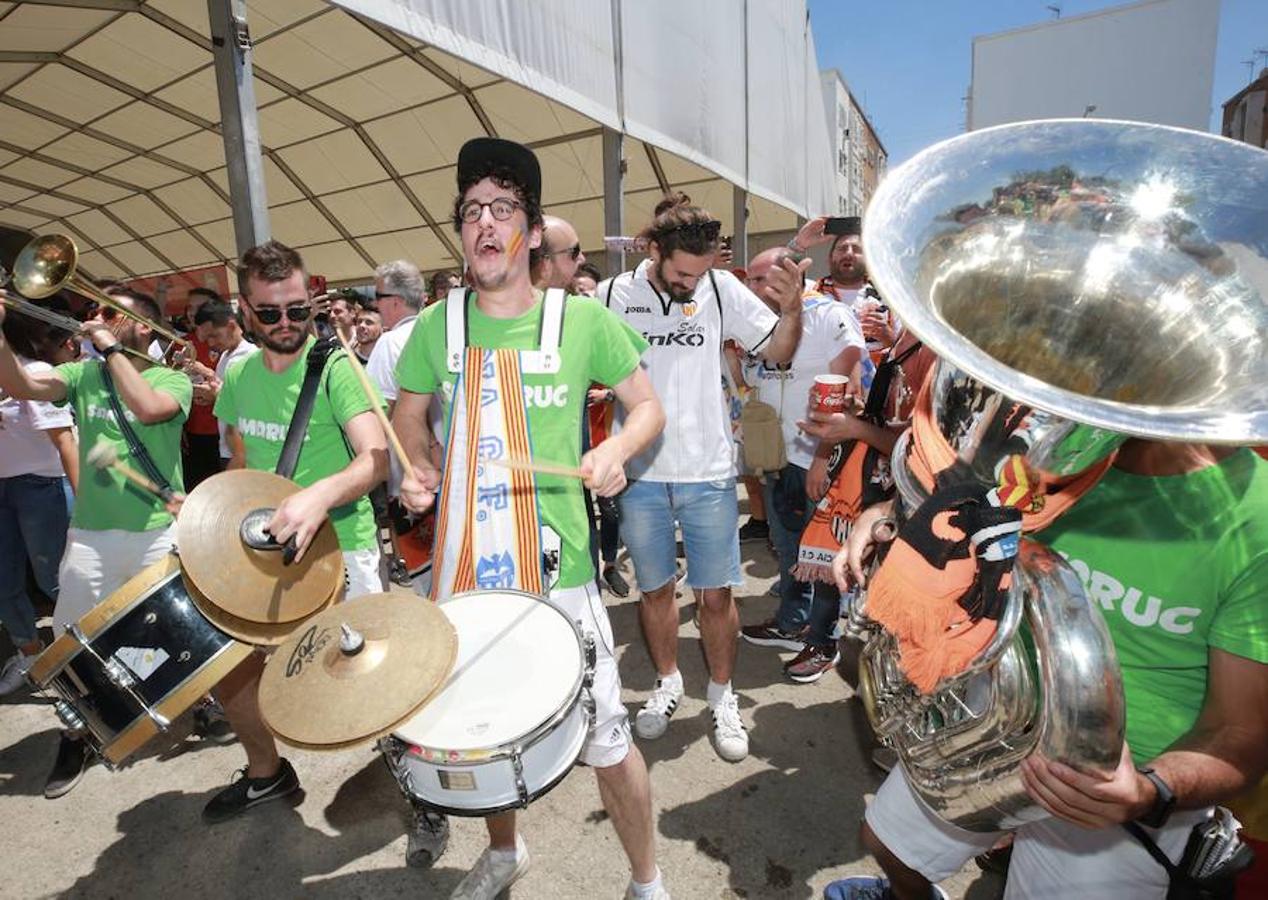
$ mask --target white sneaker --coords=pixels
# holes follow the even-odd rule
[[[662,679],[658,679],[651,696],[635,716],[635,730],[639,737],[650,740],[659,738],[666,732],[669,720],[676,710],[683,695],[683,689],[680,681],[675,685],[665,685]]]
[[[721,758],[730,762],[737,762],[742,760],[748,755],[749,745],[747,733],[739,714],[735,692],[728,692],[718,703],[713,710],[713,738],[716,751]]]
[[[0,671],[0,696],[6,696],[13,693],[26,684],[26,676],[37,657],[27,655],[17,650],[4,664]]]
[[[506,854],[500,853],[495,857],[490,848],[486,848],[470,871],[458,885],[450,896],[452,900],[493,900],[528,871],[530,864],[530,856],[522,837],[517,832],[515,854],[512,860],[505,859]]]
[[[671,897],[667,889],[662,885],[657,886],[655,891],[643,900],[671,900]],[[641,900],[636,893],[632,881],[624,896],[624,900]]]

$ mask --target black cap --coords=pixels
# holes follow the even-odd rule
[[[509,170],[513,177],[527,194],[540,202],[541,192],[541,170],[536,156],[528,147],[512,141],[489,137],[479,137],[467,141],[460,150],[457,165],[457,179],[460,190],[465,181],[478,173],[487,172],[490,167],[495,166]]]

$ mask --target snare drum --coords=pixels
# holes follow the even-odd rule
[[[55,709],[67,728],[85,731],[88,741],[112,767],[121,763],[198,700],[253,651],[218,629],[198,610],[175,553],[168,555],[136,575],[65,631],[34,663],[28,677],[40,687],[53,690],[59,697]]]
[[[385,749],[404,790],[435,808],[458,816],[483,816],[523,806],[547,793],[564,778],[579,758],[595,716],[589,689],[594,675],[595,649],[592,639],[583,639],[579,627],[548,599],[515,591],[479,591],[459,595],[439,604],[458,632],[458,652],[453,671],[436,695],[386,743]]]

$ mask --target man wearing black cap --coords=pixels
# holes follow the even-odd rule
[[[473,464],[476,441],[480,460],[505,457],[502,447],[521,447],[533,460],[581,469],[586,487],[600,496],[613,496],[625,486],[624,463],[658,436],[665,417],[639,360],[647,345],[643,338],[595,301],[572,297],[564,307],[562,292],[534,290],[529,257],[542,247],[541,174],[535,155],[522,145],[489,137],[469,141],[460,151],[454,216],[474,290],[457,289],[421,314],[396,368],[400,391],[393,419],[415,467],[401,485],[401,500],[415,513],[438,505],[432,597],[443,598],[463,591],[516,589],[545,595],[593,638],[597,656],[592,694],[597,711],[580,759],[596,771],[601,797],[630,860],[633,876],[626,897],[668,899],[656,865],[649,784],[645,762],[630,740],[607,615],[596,588],[581,479],[538,473],[528,476],[497,466]],[[486,818],[491,844],[451,896],[458,898],[494,898],[528,869],[528,852],[511,811]],[[610,384],[627,413],[625,430],[582,456],[580,432],[587,389],[592,382]],[[427,412],[434,397],[444,408],[448,441],[444,482],[429,461]]]

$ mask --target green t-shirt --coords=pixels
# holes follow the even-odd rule
[[[173,521],[160,499],[124,479],[112,469],[95,470],[85,459],[97,442],[104,441],[114,448],[120,461],[137,470],[142,468],[130,455],[126,441],[118,426],[102,377],[102,362],[96,360],[62,363],[55,370],[67,386],[66,402],[73,408],[79,431],[80,479],[71,525],[88,530],[119,530],[138,532],[164,527]],[[127,419],[159,471],[176,491],[184,490],[180,448],[182,429],[191,407],[192,385],[186,374],[164,367],[152,366],[140,374],[156,390],[169,395],[179,404],[180,411],[164,422],[149,425],[141,423],[119,398]]]
[[[1268,464],[1248,450],[1240,450],[1216,465],[1186,475],[1147,478],[1112,468],[1090,493],[1038,537],[1064,555],[1079,574],[1091,601],[1103,611],[1122,669],[1127,706],[1127,740],[1138,764],[1158,755],[1193,727],[1203,704],[1207,685],[1208,647],[1265,663],[1268,658]]]
[[[276,468],[307,368],[307,354],[315,340],[310,338],[295,363],[281,373],[270,372],[264,365],[264,353],[256,353],[229,367],[214,408],[216,418],[236,428],[244,443],[247,468],[272,471]],[[344,470],[354,457],[341,429],[348,421],[372,408],[359,384],[343,351],[337,351],[327,360],[315,397],[311,417],[292,480],[304,487]],[[372,508],[367,496],[329,511],[342,551],[375,548],[377,538]]]
[[[566,303],[560,346],[561,370],[555,375],[523,373],[530,436],[535,459],[573,466],[580,460],[582,420],[587,390],[593,382],[616,386],[635,370],[648,343],[624,321],[591,298],[569,297]],[[538,473],[535,477],[541,521],[560,536],[562,547],[559,588],[583,585],[595,577],[589,549],[590,525],[579,480]],[[445,312],[446,300],[422,311],[397,363],[396,374],[400,388],[419,394],[435,394],[441,399],[447,432],[456,373],[448,372],[445,356]],[[481,348],[529,350],[537,348],[542,315],[541,298],[524,315],[511,319],[492,318],[480,312],[472,296],[468,301],[468,343]]]

